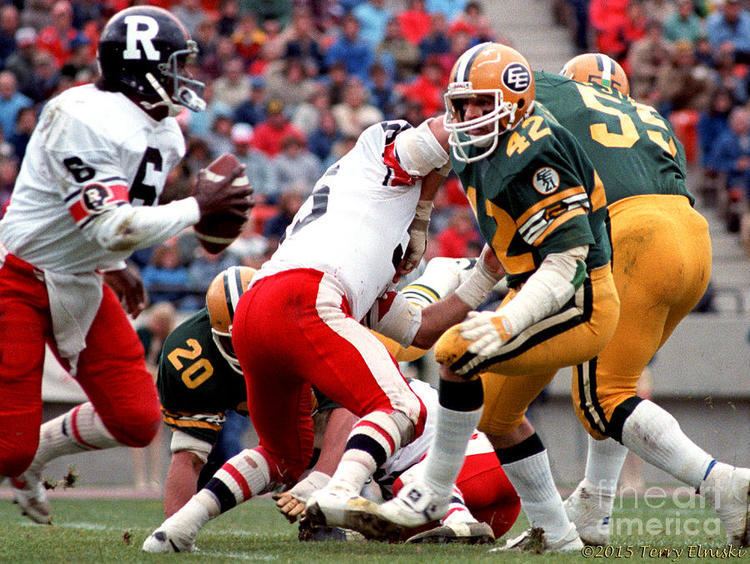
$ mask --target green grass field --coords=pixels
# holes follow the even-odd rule
[[[581,556],[510,554],[487,554],[487,547],[395,545],[380,543],[298,543],[295,529],[277,514],[270,499],[253,500],[212,522],[203,530],[198,539],[199,552],[191,554],[149,555],[139,551],[143,540],[161,521],[161,507],[158,501],[128,500],[77,500],[55,499],[53,503],[55,526],[35,526],[18,514],[16,507],[6,500],[0,501],[0,562],[63,562],[72,564],[82,562],[220,562],[256,561],[303,562],[366,562],[370,563],[443,562],[456,563],[491,559],[506,562],[557,562],[582,560]],[[642,500],[625,500],[615,513],[615,519],[629,520],[630,534],[621,534],[614,539],[615,546],[607,551],[598,548],[590,559],[642,559],[644,545],[666,549],[682,549],[682,553],[645,554],[647,560],[678,561],[696,561],[688,555],[689,546],[700,544],[704,547],[722,545],[724,532],[714,535],[713,515],[704,509],[686,509],[677,499],[678,507],[665,499],[666,505],[651,502],[652,509],[646,508]],[[511,532],[520,532],[526,524],[519,521]],[[649,524],[646,530],[638,532],[638,523]],[[703,557],[701,562],[727,560]],[[750,559],[750,550],[744,557]]]

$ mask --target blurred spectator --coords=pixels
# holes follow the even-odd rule
[[[445,17],[447,21],[451,21],[457,18],[463,11],[466,5],[466,0],[426,0],[426,10],[431,13],[439,12]]]
[[[624,48],[622,32],[627,23],[627,11],[629,0],[590,0],[590,7],[589,16],[595,39],[595,50],[608,55],[616,59],[624,53]]]
[[[245,71],[245,64],[242,58],[237,57],[228,62],[222,75],[213,82],[213,97],[216,102],[220,102],[228,106],[232,111],[248,98],[250,93],[250,78]]]
[[[294,190],[290,190],[282,193],[279,199],[279,210],[277,214],[269,219],[265,224],[263,234],[269,242],[270,248],[275,250],[286,229],[290,224],[304,201],[304,197],[301,192]]]
[[[737,107],[732,110],[729,119],[729,130],[723,133],[718,140],[713,155],[713,160],[718,170],[726,175],[727,188],[737,197],[747,198],[750,194],[750,111],[743,107]]]
[[[334,105],[339,103],[343,100],[344,94],[349,77],[345,64],[341,62],[333,65],[329,68],[327,78],[326,76],[327,87],[330,98],[331,104]]]
[[[673,111],[688,109],[701,111],[706,108],[714,89],[709,70],[701,65],[697,65],[693,52],[692,44],[688,41],[683,40],[676,43],[672,57],[671,64],[663,66],[657,79],[656,87],[660,95],[660,104],[662,113],[667,114]]]
[[[222,36],[229,37],[235,28],[239,17],[239,4],[238,0],[222,0],[220,8],[220,12],[218,22],[218,33]]]
[[[340,36],[329,48],[326,57],[326,64],[330,66],[336,63],[343,63],[348,73],[359,77],[365,80],[370,67],[374,60],[374,52],[370,45],[360,37],[360,24],[354,16],[348,15],[343,18]]]
[[[237,52],[234,44],[230,37],[221,36],[217,36],[214,48],[203,56],[200,63],[202,75],[210,78],[209,85],[222,74],[224,70],[231,60],[237,57]]]
[[[385,36],[375,54],[381,59],[385,56],[394,61],[396,76],[397,81],[402,81],[410,78],[416,73],[420,60],[420,55],[418,47],[405,39],[401,33],[399,21],[394,17],[387,24]]]
[[[31,27],[37,32],[52,23],[51,12],[52,0],[26,0],[23,4],[21,15],[21,27]]]
[[[90,82],[94,78],[96,71],[96,67],[91,55],[89,40],[85,36],[81,35],[70,43],[71,53],[60,70],[60,75],[67,77],[78,83]]]
[[[257,269],[261,266],[268,248],[268,243],[265,237],[256,232],[254,222],[251,218],[244,226],[238,238],[229,246],[228,251],[238,258],[239,264]]]
[[[744,9],[740,0],[724,0],[719,10],[709,16],[706,22],[706,32],[713,49],[716,50],[728,43],[735,55],[735,60],[745,60],[750,58],[750,14]]]
[[[202,112],[190,112],[189,110],[184,112],[184,118],[187,123],[187,129],[192,136],[204,137],[209,133],[217,115],[221,114],[226,115],[231,114],[231,108],[226,104],[215,100],[213,84],[208,82],[202,96],[206,103],[206,109]]]
[[[658,101],[658,94],[655,89],[658,75],[662,66],[669,64],[671,59],[670,45],[663,38],[661,25],[656,19],[648,22],[646,36],[634,43],[629,53],[628,64],[630,72],[631,96],[637,100],[652,103]]]
[[[157,372],[158,364],[164,342],[166,338],[172,331],[176,324],[176,312],[174,306],[167,302],[161,302],[150,307],[143,312],[146,322],[135,330],[144,348],[146,364],[151,374],[155,376]]]
[[[18,86],[18,90],[28,95],[33,82],[33,74],[34,56],[36,52],[36,31],[30,27],[19,28],[15,35],[15,41],[18,49],[13,53],[9,55],[5,62],[5,70],[12,72],[16,77]]]
[[[237,54],[246,62],[250,62],[258,57],[264,44],[268,39],[268,35],[259,25],[254,15],[250,14],[244,14],[240,19],[231,36],[232,41],[235,47]]]
[[[215,17],[204,16],[198,24],[195,32],[193,38],[196,42],[199,50],[198,57],[198,62],[202,69],[205,64],[216,59],[217,48],[219,37],[218,27]]]
[[[291,121],[293,125],[301,131],[308,137],[318,126],[322,114],[330,110],[331,106],[330,97],[326,88],[323,84],[318,83],[313,86],[313,90],[308,96],[307,100],[296,108]]]
[[[104,19],[105,6],[97,0],[73,0],[73,26],[77,29],[83,31],[86,26],[91,24],[98,25],[99,20]]]
[[[360,24],[360,37],[365,41],[374,49],[378,46],[384,37],[387,24],[392,16],[391,11],[385,7],[385,0],[368,0],[355,7],[352,12],[354,16]]]
[[[666,21],[672,17],[677,12],[674,0],[634,0],[630,2],[632,4],[636,2],[642,4],[645,18],[650,19],[656,19],[664,25]],[[692,0],[688,0],[692,3]]]
[[[26,96],[17,91],[17,82],[15,77],[10,71],[4,71],[0,73],[0,128],[5,139],[9,139],[15,131],[17,115],[24,108],[32,107],[32,101]]]
[[[32,82],[29,88],[29,95],[35,102],[39,103],[45,101],[54,95],[58,88],[60,80],[60,76],[54,59],[51,54],[44,52],[36,52],[33,59],[33,71]]]
[[[296,135],[304,139],[304,134],[290,123],[284,112],[284,106],[283,102],[277,99],[271,99],[268,103],[266,109],[266,120],[258,124],[254,131],[253,140],[253,146],[269,156],[274,157],[281,151],[283,139],[291,135]]]
[[[472,211],[466,208],[456,208],[453,211],[447,227],[435,237],[438,247],[437,256],[446,257],[459,258],[469,256],[469,246],[481,238],[476,228]]]
[[[492,28],[491,24],[485,14],[481,4],[476,1],[471,1],[466,3],[464,10],[455,20],[450,28],[453,30],[462,30],[467,32],[473,36],[479,36]]]
[[[401,35],[410,43],[415,46],[419,44],[429,32],[431,25],[431,20],[430,15],[425,9],[425,4],[424,0],[408,0],[408,8],[397,15]]]
[[[194,256],[188,268],[189,285],[196,298],[196,307],[189,309],[196,309],[205,303],[205,294],[211,281],[220,273],[229,267],[237,264],[237,258],[230,252],[226,250],[217,254],[212,254],[206,251],[202,246],[198,246]]]
[[[344,135],[357,136],[369,126],[383,120],[383,116],[380,110],[367,102],[367,92],[362,83],[359,79],[352,77],[347,84],[343,102],[334,106],[332,111],[339,128]]]
[[[276,171],[277,180],[282,192],[286,191],[290,186],[294,186],[306,195],[310,192],[321,173],[321,163],[317,156],[309,151],[300,137],[295,135],[289,135],[282,140],[282,152],[275,157],[273,164]]]
[[[189,32],[191,36],[195,36],[197,28],[206,15],[202,8],[200,0],[178,0],[171,8],[172,13],[180,20]]]
[[[233,124],[232,116],[228,113],[217,113],[211,128],[205,139],[210,149],[212,159],[217,157],[232,150],[232,141],[230,137]]]
[[[397,110],[396,115],[398,119],[402,119],[411,124],[418,124],[425,120],[426,117],[422,111],[422,106],[418,103],[406,101],[404,103],[400,104]]]
[[[18,172],[18,159],[10,155],[3,155],[0,150],[0,219],[4,214],[7,206],[9,202]]]
[[[337,126],[335,118],[330,110],[325,110],[320,113],[318,126],[310,135],[308,139],[308,146],[311,152],[317,156],[322,162],[326,162],[330,155],[334,144],[342,138]]]
[[[179,250],[175,242],[172,240],[156,247],[153,251],[149,264],[145,266],[142,272],[143,283],[148,291],[152,304],[165,301],[177,304],[186,296],[189,288],[189,278],[187,268],[181,264]]]
[[[410,84],[401,89],[401,93],[406,100],[419,104],[423,115],[430,117],[444,110],[443,90],[446,84],[442,66],[435,60],[428,60],[423,66],[421,74]]]
[[[207,167],[211,162],[213,160],[211,151],[208,145],[204,139],[199,137],[191,137],[188,141],[185,160],[190,164],[191,173],[195,174],[202,168]]]
[[[748,86],[745,77],[741,74],[742,67],[735,64],[733,48],[728,44],[724,44],[714,55],[714,82],[720,87],[730,90],[736,103],[743,104],[748,101]]]
[[[275,201],[279,193],[279,186],[275,167],[268,156],[252,147],[253,128],[241,122],[233,126],[231,132],[231,138],[233,145],[233,153],[246,168],[246,174],[254,190],[257,203]]]
[[[292,12],[292,0],[240,0],[239,4],[241,13],[253,12],[259,22],[264,23],[270,20],[275,20],[281,26],[285,26],[289,23]]]
[[[333,144],[328,159],[323,164],[323,169],[327,169],[352,149],[356,144],[358,137],[352,136],[342,136]]]
[[[450,52],[450,42],[447,31],[448,29],[447,23],[443,14],[439,12],[431,15],[431,26],[428,34],[420,41],[419,45],[420,55],[423,61],[433,57],[438,57]]]
[[[385,119],[392,119],[394,114],[395,107],[398,102],[398,96],[391,80],[388,74],[382,65],[378,64],[374,64],[370,70],[370,80],[367,85],[371,101],[381,112]]]
[[[16,33],[19,28],[20,19],[18,9],[12,5],[5,5],[0,8],[0,68],[4,67],[6,59],[16,50]]]
[[[325,57],[320,44],[320,37],[313,18],[308,9],[299,7],[294,13],[292,23],[281,36],[283,47],[279,54],[284,57],[296,57],[304,61],[308,61],[314,64],[319,71],[323,70],[325,65]]]
[[[297,58],[288,58],[271,63],[267,68],[266,77],[268,97],[280,99],[291,112],[308,99],[315,89],[313,81],[307,78],[304,67],[301,60]]]
[[[42,29],[39,34],[37,40],[37,44],[40,49],[49,53],[54,57],[57,68],[61,68],[72,52],[72,42],[77,39],[82,39],[79,32],[73,26],[73,10],[71,4],[66,0],[58,0],[52,7],[51,13],[52,19],[52,24]]]
[[[677,0],[677,11],[665,20],[663,26],[664,35],[665,39],[671,42],[675,42],[681,40],[686,40],[695,43],[702,34],[701,20],[695,13],[692,0]]]
[[[733,100],[730,92],[725,89],[719,89],[711,99],[708,109],[702,112],[698,124],[698,132],[702,158],[701,163],[708,174],[715,174],[719,168],[715,162],[714,149],[718,144],[719,138],[729,129],[728,118],[733,105]]]
[[[17,115],[15,128],[13,134],[8,138],[8,142],[13,146],[15,155],[19,162],[22,161],[29,141],[32,133],[37,123],[37,117],[36,110],[32,107],[20,109]]]
[[[249,97],[236,108],[234,114],[234,121],[240,123],[246,123],[255,126],[265,119],[266,93],[266,84],[265,79],[261,76],[251,77],[251,88]]]

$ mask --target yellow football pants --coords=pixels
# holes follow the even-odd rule
[[[678,324],[696,305],[706,290],[711,272],[711,245],[707,221],[691,207],[686,197],[675,195],[647,195],[628,198],[613,204],[609,207],[613,253],[612,261],[614,280],[620,300],[620,318],[612,339],[596,358],[573,368],[572,398],[578,418],[593,437],[603,440],[608,434],[608,427],[615,409],[624,401],[636,395],[636,385],[641,373]]]
[[[579,364],[597,355],[611,338],[617,324],[619,304],[609,264],[592,271],[571,301],[562,310],[532,326],[506,343],[498,355],[472,367],[467,374],[481,373],[485,396],[485,405],[479,429],[490,434],[500,435],[510,431],[520,424],[528,407],[560,368]],[[469,343],[460,336],[458,326],[453,326],[436,343],[436,359],[454,371],[476,362],[475,356],[467,351]],[[511,290],[501,306],[513,299],[517,292]]]

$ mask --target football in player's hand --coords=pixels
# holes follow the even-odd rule
[[[211,254],[217,254],[223,251],[237,238],[249,216],[249,205],[248,212],[244,217],[226,213],[212,213],[203,215],[194,228],[195,233],[202,247]],[[238,159],[230,153],[224,153],[205,168],[206,179],[210,182],[220,183],[240,165]],[[231,186],[244,187],[249,186],[249,179],[243,174],[232,181]]]

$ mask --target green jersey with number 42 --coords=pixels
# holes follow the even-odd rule
[[[676,138],[669,122],[648,105],[642,104],[615,90],[598,84],[580,83],[562,76],[535,71],[536,97],[555,117],[561,125],[573,133],[593,163],[602,179],[609,204],[631,196],[655,194],[684,195],[693,203],[694,199],[686,188],[686,163],[684,149]]]
[[[481,233],[492,247],[508,274],[508,282],[511,287],[523,281],[535,271],[548,254],[562,252],[577,246],[589,245],[587,266],[589,270],[604,265],[609,261],[611,250],[604,224],[606,199],[601,182],[590,161],[571,133],[562,127],[541,105],[537,105],[534,114],[528,117],[513,130],[502,135],[496,149],[487,158],[468,164],[452,157],[452,166],[459,177],[476,216]],[[476,154],[478,148],[470,147],[469,156]]]

